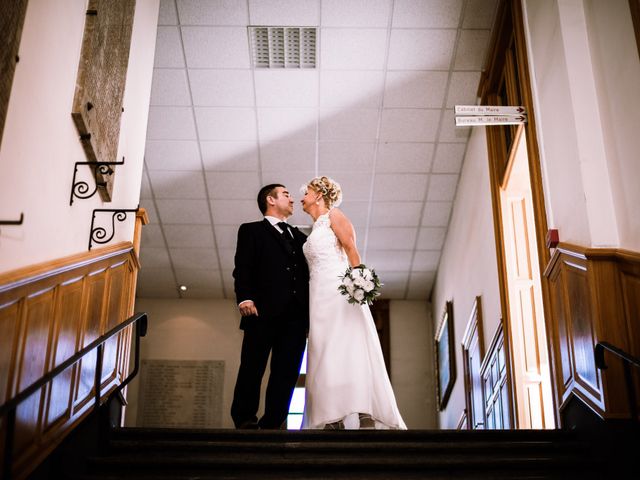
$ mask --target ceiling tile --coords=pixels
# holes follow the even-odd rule
[[[318,74],[315,69],[307,70],[285,69],[263,69],[254,71],[256,95],[256,103],[258,107],[316,107],[318,103]]]
[[[141,247],[145,248],[150,247],[164,247],[166,246],[160,225],[152,225],[150,224],[145,226],[142,230],[141,243]]]
[[[325,107],[346,107],[354,109],[367,108],[379,108],[382,98],[384,79],[384,71],[359,71],[355,70],[349,71],[330,70],[328,71],[322,70],[320,73],[320,106]]]
[[[337,70],[380,70],[384,69],[387,45],[387,29],[369,29],[323,28],[321,34],[321,43],[320,56],[322,69]]]
[[[436,271],[437,269],[440,257],[440,251],[416,251],[415,256],[413,262],[412,271],[419,272],[423,272]]]
[[[187,140],[196,139],[196,134],[192,108],[186,107],[150,106],[149,111],[147,133],[147,139],[154,140]]]
[[[256,200],[212,200],[210,203],[215,226],[222,225],[237,225],[243,223],[261,220],[262,216],[257,205]],[[257,190],[255,194],[257,197]]]
[[[465,10],[463,24],[463,28],[472,28],[489,29],[492,27],[495,15],[497,0],[467,0],[467,4]]]
[[[380,135],[381,141],[388,142],[433,142],[436,138],[438,125],[440,117],[440,110],[415,109],[384,109],[382,115],[382,121]]]
[[[260,150],[260,158],[263,171],[275,171],[280,172],[290,170],[302,170],[307,172],[315,169],[316,146],[315,142],[272,142],[270,143],[262,144]]]
[[[149,175],[154,194],[157,199],[163,198],[170,199],[193,199],[206,198],[205,186],[202,172],[188,171],[190,172],[178,172],[154,170],[149,170]]]
[[[218,248],[224,248],[231,249],[236,248],[237,241],[237,237],[239,226],[237,225],[216,225],[214,229],[215,233],[216,241]]]
[[[182,247],[214,247],[212,227],[208,225],[164,225],[163,227],[169,248]]]
[[[408,250],[414,248],[418,228],[379,227],[369,228],[368,241],[368,249],[373,250]]]
[[[171,263],[167,249],[163,247],[148,247],[146,246],[140,250],[140,261],[142,268],[164,268],[171,269]]]
[[[442,119],[442,123],[439,136],[439,142],[457,142],[466,143],[470,133],[471,127],[456,127],[455,124],[453,109],[447,109],[444,114]]]
[[[187,141],[180,141],[148,140],[146,144],[145,159],[145,163],[150,170],[201,170],[202,166],[198,149],[198,145],[195,140]]]
[[[376,167],[376,172],[393,173],[428,173],[431,168],[433,154],[434,144],[430,143],[399,143],[392,142],[388,143],[379,143]]]
[[[143,199],[152,199],[153,197],[149,181],[147,175],[147,170],[145,169],[144,168],[142,176],[141,187],[140,198]]]
[[[146,212],[149,219],[149,224],[159,224],[159,218],[153,202],[152,200],[143,200],[140,204],[140,208],[144,208]]]
[[[407,250],[401,250],[395,251],[391,256],[387,250],[377,250],[367,249],[366,256],[366,264],[377,271],[382,271],[386,270],[391,271],[400,271],[409,270],[413,251]]]
[[[330,177],[340,184],[343,195],[343,200],[354,201],[361,201],[370,200],[371,194],[371,186],[372,174],[367,172],[334,172],[330,170],[327,170],[320,173]]]
[[[219,299],[223,298],[223,290],[221,285],[217,286],[209,286],[202,288],[198,288],[194,287],[190,288],[186,291],[180,293],[181,298],[192,299]]]
[[[432,289],[435,278],[435,272],[414,272],[410,275],[407,295],[407,299],[426,300],[428,299]]]
[[[452,174],[432,174],[430,181],[427,199],[429,201],[453,201],[455,195],[458,178],[458,175]]]
[[[322,5],[322,26],[341,27],[387,27],[389,20],[391,0],[323,0]]]
[[[182,27],[182,33],[186,60],[188,68],[250,68],[249,43],[246,27]]]
[[[255,199],[258,192],[261,186],[259,180],[257,172],[206,172],[206,180],[210,199],[227,199],[231,200],[238,199]]]
[[[449,219],[452,207],[452,202],[427,202],[425,206],[422,221],[422,226],[441,226],[445,227],[449,224]]]
[[[394,29],[391,33],[391,37],[388,64],[389,70],[448,70],[451,62],[456,35],[456,30],[398,30]]]
[[[153,289],[176,289],[176,284],[174,278],[173,271],[169,268],[155,268],[142,266],[138,273],[138,285],[140,286],[144,285],[146,288]]]
[[[195,112],[200,140],[219,140],[242,141],[252,141],[256,139],[256,130],[255,111],[251,108],[232,108],[196,107]]]
[[[181,25],[248,25],[248,11],[246,2],[241,1],[215,0],[208,0],[204,2],[201,0],[177,0],[177,6]]]
[[[221,290],[222,284],[221,276],[219,271],[215,270],[196,268],[187,269],[183,268],[176,268],[176,276],[179,284],[187,286],[187,292],[191,289],[201,289],[214,288],[216,287]]]
[[[381,298],[386,299],[404,299],[408,276],[408,272],[386,271],[379,271],[377,268],[376,271],[383,285],[380,291],[381,293]]]
[[[204,167],[207,171],[256,171],[258,167],[258,159],[257,144],[255,141],[247,142],[204,141],[200,143]]]
[[[374,185],[374,193],[376,201],[423,201],[425,197],[429,175],[415,174],[376,174]]]
[[[234,266],[235,249],[230,249],[218,248],[220,258],[221,266],[223,270],[233,270]]]
[[[317,113],[317,109],[307,108],[260,108],[258,111],[258,130],[261,143],[272,142],[316,141]]]
[[[342,203],[339,208],[341,209],[355,227],[366,227],[368,219],[368,215],[370,203],[367,201],[359,201],[347,200]]]
[[[219,269],[217,257],[216,249],[212,248],[173,248],[169,250],[175,269],[206,269],[215,270]]]
[[[312,26],[319,25],[320,18],[319,14],[320,6],[319,7],[320,0],[249,0],[250,21],[252,25],[303,26]]]
[[[416,248],[420,250],[439,250],[442,248],[444,241],[446,232],[446,228],[440,227],[429,227],[425,228],[420,228]]]
[[[194,106],[217,106],[240,107],[254,107],[254,91],[252,74],[250,70],[246,69],[189,69],[189,78]]]
[[[184,68],[185,65],[180,32],[177,27],[167,27],[159,26],[157,30],[154,65],[155,68]]]
[[[315,177],[315,171],[303,171],[287,170],[285,171],[269,171],[263,172],[262,179],[263,185],[274,183],[279,183],[285,185],[292,196],[296,205],[296,209],[299,205],[299,200],[301,199],[300,188],[310,180]]]
[[[439,143],[436,149],[435,158],[432,169],[432,172],[437,173],[459,173],[463,161],[466,148],[466,144],[458,143],[454,143],[450,144],[446,143]]]
[[[188,88],[186,72],[184,69],[154,69],[153,75],[150,105],[177,106],[186,106],[191,105],[191,100]]]
[[[484,66],[484,62],[488,43],[490,36],[490,30],[462,30],[456,51],[456,55],[454,63],[454,70],[482,70]]]
[[[426,108],[441,108],[444,103],[444,98],[448,77],[448,72],[404,71],[388,71],[385,88],[384,103],[384,108],[397,107]]]
[[[318,166],[319,172],[330,171],[354,171],[369,172],[372,170],[375,153],[376,143],[337,142],[319,142],[319,155]]]
[[[394,5],[392,28],[458,28],[463,0],[395,0]]]
[[[406,227],[417,226],[420,221],[420,216],[422,209],[422,202],[385,202],[375,201],[372,206],[371,226],[381,226]]]
[[[480,72],[453,72],[451,77],[447,100],[447,107],[451,108],[457,105],[475,105],[476,103],[478,86],[480,79]]]
[[[203,199],[197,200],[173,199],[158,199],[156,201],[160,218],[163,224],[202,224],[206,225],[210,224],[210,218],[208,204],[207,200]]]
[[[164,287],[147,287],[143,282],[139,280],[137,284],[136,291],[136,298],[162,298],[164,299],[173,298],[177,299],[180,298],[178,291],[175,285],[168,286]]]
[[[178,19],[174,0],[160,0],[160,5],[159,14],[158,25],[178,25]]]
[[[372,109],[321,109],[319,136],[320,141],[342,141],[371,142],[376,141],[379,111]]]

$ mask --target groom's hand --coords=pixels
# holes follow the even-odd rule
[[[249,316],[253,315],[258,316],[258,312],[256,307],[253,301],[250,300],[242,302],[238,307],[242,316]]]

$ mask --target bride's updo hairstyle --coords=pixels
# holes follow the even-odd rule
[[[340,186],[334,179],[324,176],[314,178],[306,185],[322,195],[325,205],[329,209],[340,206],[342,200],[342,191]]]

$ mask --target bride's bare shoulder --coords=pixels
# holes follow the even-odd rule
[[[333,207],[329,212],[329,216],[332,221],[338,220],[338,221],[347,219],[346,215],[337,207]]]

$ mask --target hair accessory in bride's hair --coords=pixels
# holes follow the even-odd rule
[[[344,275],[339,277],[341,280],[341,284],[338,288],[339,292],[347,297],[348,304],[366,304],[371,305],[376,297],[380,295],[380,288],[383,284],[380,281],[374,270],[367,267],[363,264],[353,267],[348,267]]]
[[[321,194],[326,204],[327,208],[338,207],[342,201],[342,191],[339,183],[329,177],[323,176],[316,177],[309,181],[308,184],[301,189],[302,193],[309,187]]]

